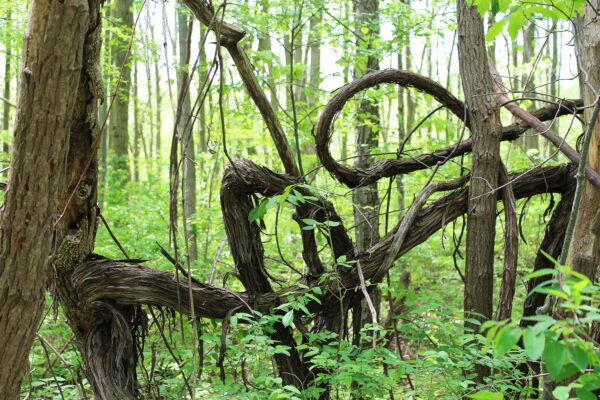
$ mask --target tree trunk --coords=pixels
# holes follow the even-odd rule
[[[5,44],[5,48],[4,83],[3,96],[5,100],[3,103],[3,111],[2,130],[7,131],[9,130],[10,120],[10,105],[8,102],[10,98],[12,74],[11,68],[12,56],[12,45],[9,34],[9,38]],[[0,152],[6,153],[6,156],[8,160],[9,146],[8,139],[6,142],[2,141],[0,149]],[[12,8],[10,8],[7,16],[6,23],[8,24],[7,29],[10,29],[11,21]],[[2,165],[2,160],[0,160],[0,168]]]
[[[523,87],[523,97],[532,98],[536,98],[535,87],[535,66],[532,64],[536,59],[535,46],[536,26],[534,22],[531,22],[527,24],[526,28],[522,30],[523,34],[523,66],[527,66],[521,80]],[[535,131],[531,130],[523,136],[523,143],[525,150],[538,149],[539,145],[539,136]],[[535,102],[531,100],[527,110],[530,111],[534,110],[536,106]]]
[[[198,152],[202,153],[206,153],[208,149],[208,137],[207,132],[210,131],[206,116],[207,103],[210,98],[210,94],[207,94],[205,99],[200,106],[199,115],[199,137]],[[202,24],[199,24],[200,37],[201,43],[200,48],[198,76],[200,84],[197,86],[202,90],[206,90],[205,83],[208,72],[208,66],[205,47],[203,43],[206,30]]]
[[[130,179],[129,162],[128,156],[129,136],[128,132],[129,126],[129,103],[131,83],[131,64],[128,60],[128,43],[118,39],[117,42],[111,49],[111,55],[113,67],[120,72],[120,79],[118,89],[115,85],[112,95],[115,97],[110,117],[109,132],[111,136],[110,145],[113,155],[113,166],[116,171],[120,172],[119,181],[122,185]],[[125,30],[129,34],[133,28],[133,0],[115,0],[111,15],[118,23],[120,28]]]
[[[597,272],[600,259],[600,193],[586,180],[584,192],[581,202],[574,233],[572,239],[567,264],[576,270],[594,280]],[[581,23],[577,25],[577,39],[576,43],[583,84],[582,93],[585,106],[584,117],[588,124],[590,120],[593,106],[598,99],[594,93],[598,93],[600,89],[600,22],[597,17],[596,11],[600,5],[600,0],[594,0],[584,4],[584,13]],[[596,123],[591,132],[592,136],[589,150],[588,163],[594,170],[600,172],[600,124]]]
[[[134,135],[133,146],[133,163],[134,175],[133,179],[136,183],[140,181],[140,173],[141,153],[140,149],[142,140],[142,123],[140,117],[139,92],[138,73],[138,67],[136,62],[133,71],[133,120]]]
[[[321,80],[321,26],[323,14],[322,9],[319,9],[312,17],[310,20],[309,38],[308,49],[310,52],[310,75],[309,82],[308,111],[317,113],[314,108],[317,104],[319,97],[319,87]]]
[[[197,245],[195,224],[193,222],[193,218],[196,212],[196,180],[195,149],[192,126],[189,66],[192,24],[187,14],[183,12],[177,12],[178,26],[179,64],[178,89],[178,112],[177,131],[181,139],[181,152],[183,159],[183,188],[184,192],[182,200],[184,202],[183,213],[187,253],[191,262],[197,260]]]
[[[483,23],[476,7],[468,6],[466,0],[457,0],[458,28],[458,47],[459,65],[468,113],[468,120],[473,138],[472,161],[467,219],[466,260],[466,279],[464,297],[465,317],[483,320],[492,318],[494,248],[496,211],[496,206],[499,166],[499,145],[502,129],[500,124],[498,108],[494,95],[494,84],[488,68],[488,62],[485,45]],[[469,327],[476,328],[473,323],[465,323]]]
[[[356,246],[358,253],[362,252],[377,242],[380,238],[379,227],[379,198],[376,182],[353,190],[353,200]],[[369,29],[368,33],[362,36],[366,43],[361,40],[357,40],[357,59],[364,59],[364,53],[370,54],[366,57],[366,69],[357,62],[354,72],[355,78],[379,69],[379,60],[371,54],[375,41],[379,39],[380,26],[379,19],[378,0],[355,0],[353,3],[356,27],[357,31],[365,27]],[[379,130],[372,126],[379,127],[379,105],[371,99],[364,99],[359,102],[357,113],[356,128],[356,146],[357,156],[354,166],[361,168],[369,167],[375,161],[370,154],[372,150],[378,147]],[[367,306],[367,301],[364,299],[353,308],[353,324],[354,342],[358,343],[360,330],[365,323],[373,322]],[[378,289],[371,293],[373,304],[377,309],[380,302],[380,293]]]
[[[0,359],[10,368],[0,368],[0,399],[17,399],[22,378],[27,368],[28,356],[44,306],[44,290],[48,277],[48,259],[52,249],[52,243],[58,239],[53,233],[53,225],[62,211],[58,204],[64,194],[67,175],[67,156],[73,115],[79,107],[77,90],[85,58],[84,44],[90,20],[90,12],[87,0],[66,0],[62,2],[33,1],[30,16],[25,42],[26,57],[22,61],[20,89],[9,180],[4,206],[0,213],[0,330]]]

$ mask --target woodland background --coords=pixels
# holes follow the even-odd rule
[[[243,313],[215,319],[192,319],[161,307],[146,307],[137,371],[143,398],[318,398],[323,383],[328,384],[333,398],[472,398],[489,399],[536,396],[539,379],[547,370],[522,370],[519,366],[539,360],[544,349],[538,338],[546,334],[547,355],[565,352],[561,360],[543,360],[558,369],[579,366],[580,380],[566,383],[554,395],[559,398],[578,388],[581,399],[593,392],[600,371],[598,344],[583,334],[598,317],[598,287],[566,269],[567,286],[546,286],[543,293],[561,289],[580,318],[546,321],[536,332],[518,329],[531,278],[554,275],[547,270],[531,275],[547,225],[561,198],[556,192],[516,200],[519,254],[512,308],[497,324],[486,324],[481,336],[476,318],[474,330],[464,328],[465,216],[444,224],[423,243],[403,255],[377,289],[369,292],[377,307],[377,323],[367,302],[348,319],[340,336],[328,331],[306,335],[301,346],[320,372],[316,386],[301,390],[278,377],[274,355],[290,353],[269,335],[273,324],[300,325],[308,303],[321,294],[318,287],[277,306],[280,312],[256,318]],[[98,206],[102,212],[94,252],[109,258],[143,260],[146,266],[175,274],[174,258],[198,281],[243,292],[224,229],[219,195],[224,174],[231,159],[244,158],[278,172],[285,171],[264,120],[246,90],[229,53],[216,47],[217,38],[184,5],[174,1],[110,0],[103,5],[101,71],[107,99],[99,103],[98,120],[103,134],[99,150]],[[457,57],[456,3],[437,0],[332,0],[248,0],[214,5],[218,16],[247,32],[241,44],[264,91],[283,126],[307,192],[330,199],[360,252],[374,244],[400,221],[417,195],[430,180],[432,168],[384,179],[366,188],[350,190],[321,167],[315,151],[315,126],[326,103],[344,85],[372,70],[401,69],[429,77],[461,99],[463,90]],[[530,112],[562,99],[581,99],[572,22],[582,2],[558,2],[553,6],[505,1],[477,1],[487,32],[487,50],[511,95]],[[383,85],[359,92],[336,117],[330,147],[334,159],[363,168],[381,159],[409,158],[449,146],[469,136],[464,123],[429,94],[395,85]],[[31,399],[85,399],[92,395],[80,354],[61,308],[49,293],[20,396]],[[267,272],[275,289],[288,287],[309,272],[302,256],[302,233],[292,216],[295,203],[314,200],[293,187],[275,201],[258,195],[249,218],[261,226]],[[0,182],[7,181],[29,2],[0,0]],[[501,142],[500,155],[509,173],[562,165],[568,160],[535,131],[528,129],[518,140]],[[328,230],[340,223],[303,218],[304,230],[319,231],[317,246],[327,273],[349,261],[327,253]],[[504,267],[506,216],[499,205],[494,252],[494,314],[497,306]],[[568,114],[551,125],[571,146],[580,148],[585,125]],[[437,167],[435,180],[450,180],[469,173],[472,158],[467,153]],[[504,108],[500,113],[504,127],[517,122]],[[536,345],[515,346],[525,335],[537,338]],[[490,368],[484,382],[475,364]],[[179,180],[173,189],[173,167]]]

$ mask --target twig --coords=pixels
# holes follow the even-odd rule
[[[7,99],[1,96],[0,97],[0,101],[2,101],[7,104],[11,107],[13,108],[17,108],[16,104],[13,103]]]

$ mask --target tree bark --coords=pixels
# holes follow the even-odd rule
[[[355,78],[379,69],[379,60],[373,53],[374,42],[379,39],[380,26],[379,17],[379,0],[353,0],[355,26],[357,31],[368,27],[368,32],[356,41],[357,53],[355,57],[359,61],[355,64],[354,71]],[[358,187],[353,190],[352,195],[354,215],[356,251],[362,252],[379,241],[380,237],[379,210],[379,199],[377,181],[372,184]],[[380,125],[379,106],[376,100],[370,99],[365,99],[360,101],[358,105],[355,129],[356,141],[356,157],[354,168],[369,168],[374,160],[371,151],[377,148],[379,143],[379,129]],[[370,294],[370,299],[364,299],[353,307],[353,341],[357,346],[360,342],[360,332],[364,324],[378,322],[373,320],[373,310],[369,310],[369,301],[376,312],[379,308],[382,293],[376,288]]]
[[[498,107],[494,96],[495,86],[489,70],[485,44],[483,23],[476,7],[468,6],[466,0],[457,0],[458,29],[458,49],[459,63],[473,143],[471,172],[467,218],[466,263],[464,302],[465,317],[483,320],[492,318],[494,249],[497,191],[500,161],[499,146],[502,130],[500,123]],[[474,324],[466,322],[466,326],[476,328]]]
[[[31,3],[30,17],[25,40],[25,56],[22,62],[19,97],[10,173],[4,207],[0,212],[0,320],[0,359],[10,368],[0,368],[0,399],[14,399],[18,397],[22,377],[26,370],[29,351],[34,339],[44,305],[44,290],[48,276],[48,258],[52,251],[53,225],[62,211],[58,203],[64,194],[67,175],[67,158],[72,118],[78,107],[78,85],[84,64],[84,42],[90,21],[90,10],[87,0],[66,0],[62,2],[35,1]]]
[[[574,270],[584,274],[594,281],[600,259],[600,191],[586,181],[583,195],[571,244],[567,262]],[[584,119],[589,123],[593,109],[592,105],[598,100],[597,94],[600,89],[600,22],[597,17],[596,11],[600,5],[600,1],[594,0],[584,4],[584,14],[580,25],[578,24],[576,45],[583,83],[582,91],[584,103],[587,107],[584,113]],[[600,124],[596,123],[591,132],[591,140],[587,162],[595,171],[600,172]]]

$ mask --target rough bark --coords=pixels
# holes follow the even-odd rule
[[[473,143],[471,176],[469,194],[469,206],[467,217],[466,261],[464,306],[465,314],[468,318],[487,319],[492,318],[494,248],[497,188],[500,161],[499,152],[499,145],[502,133],[499,117],[498,107],[494,95],[494,83],[488,68],[483,23],[476,7],[469,6],[465,0],[457,0],[458,29],[458,51],[459,63]],[[473,323],[466,326],[474,327]]]
[[[136,262],[115,261],[95,256],[75,267],[72,280],[75,289],[85,305],[108,299],[123,305],[145,304],[172,308],[187,315],[191,314],[188,282],[177,278],[172,274],[138,266]],[[300,294],[309,289],[293,286],[269,293],[233,292],[226,289],[218,288],[192,280],[192,296],[197,317],[222,318],[230,312],[248,312],[248,306],[265,314],[275,305],[286,301],[290,291]],[[467,211],[468,188],[463,188],[439,198],[419,211],[409,228],[398,252],[394,251],[394,258],[400,257],[426,240],[434,233]],[[515,198],[519,199],[541,194],[571,192],[574,186],[574,166],[570,164],[557,167],[536,169],[527,174],[518,172],[509,176],[512,182]],[[255,191],[270,197],[281,193],[294,180],[245,160],[238,160],[235,167],[247,181],[246,185],[239,183],[231,169],[226,180],[239,189],[243,198],[252,196]],[[315,302],[308,305],[311,311],[318,313],[339,310],[339,305],[330,294],[341,292],[348,296],[355,292],[360,283],[355,267],[348,273],[343,275],[341,282],[334,279],[325,283],[331,290],[323,290],[324,297],[320,303]],[[401,223],[376,245],[356,257],[361,260],[366,280],[376,276],[396,239]],[[232,219],[243,218],[247,222],[247,216],[235,211],[240,198],[231,197],[233,202],[226,201],[228,213],[224,214],[228,224],[235,225]],[[248,258],[240,267],[253,269],[244,271],[243,281],[262,275],[250,262]],[[314,277],[307,276],[300,282],[310,285],[320,284]],[[269,285],[268,279],[258,277],[262,285]],[[552,235],[548,232],[546,239],[551,241]],[[251,250],[253,258],[259,253]],[[255,288],[257,283],[248,283]],[[542,245],[542,249],[552,249]],[[341,233],[344,227],[338,227]],[[351,255],[348,259],[357,259]]]
[[[44,290],[48,275],[48,258],[52,251],[53,226],[60,211],[59,202],[65,191],[67,154],[69,150],[69,137],[74,112],[78,106],[77,88],[84,64],[84,42],[88,28],[90,11],[86,0],[66,0],[62,2],[32,1],[20,77],[20,90],[9,179],[4,206],[0,211],[0,309],[0,360],[11,368],[0,368],[0,399],[16,399],[27,364],[27,357],[34,338],[44,304]]]
[[[583,273],[594,281],[600,259],[600,190],[586,181],[568,257],[567,264],[571,266],[577,271]],[[584,104],[591,107],[598,99],[597,94],[600,90],[600,24],[596,11],[600,5],[600,1],[596,0],[585,3],[584,8],[584,15],[577,31],[577,50],[583,83],[582,89]],[[596,123],[591,132],[591,140],[587,162],[589,167],[600,174],[600,124]],[[589,107],[584,112],[585,121],[589,123],[593,109]]]

